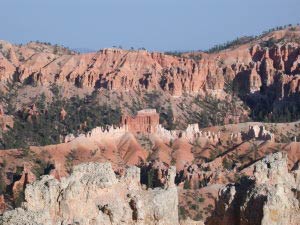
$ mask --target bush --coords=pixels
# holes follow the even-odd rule
[[[187,219],[187,214],[186,216],[187,212],[186,210],[183,206],[179,206],[179,217],[182,221],[183,220]]]
[[[199,203],[203,203],[205,201],[205,197],[204,199],[202,196],[197,199],[197,200]]]
[[[186,179],[184,182],[184,187],[182,188],[186,189],[190,189],[191,188],[190,185],[189,181]]]
[[[17,207],[21,207],[22,204],[25,200],[25,194],[23,190],[22,189],[14,199],[14,205],[17,209]]]
[[[233,164],[232,160],[228,160],[227,158],[224,158],[222,162],[223,167],[228,170],[232,170],[233,168]]]
[[[6,189],[6,186],[4,178],[2,169],[0,169],[0,195],[4,193],[5,193]]]

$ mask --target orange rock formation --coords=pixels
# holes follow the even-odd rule
[[[6,210],[7,206],[6,208],[6,203],[4,197],[4,196],[2,193],[0,196],[0,214],[4,214],[2,213]]]
[[[152,133],[156,132],[156,129],[159,124],[159,116],[155,109],[143,109],[145,110],[138,111],[137,116],[133,117],[127,115],[122,117],[122,126],[125,126],[127,130],[133,133]]]
[[[2,48],[0,52],[0,81],[6,82],[15,80],[27,84],[33,84],[47,87],[54,83],[65,86],[70,85],[85,89],[104,89],[116,91],[126,91],[130,90],[143,91],[162,90],[174,96],[180,96],[184,93],[197,94],[212,94],[220,98],[224,97],[223,92],[224,85],[233,80],[237,89],[244,90],[249,93],[259,91],[261,87],[268,88],[274,85],[278,91],[278,98],[291,95],[300,91],[299,72],[299,55],[300,48],[296,40],[300,35],[300,28],[298,27],[293,31],[288,29],[271,33],[252,42],[219,52],[211,54],[200,53],[192,53],[200,59],[193,58],[188,53],[182,57],[178,57],[155,52],[150,52],[142,50],[136,51],[131,51],[119,49],[104,49],[95,53],[79,54],[64,51],[60,52],[54,51],[53,46],[49,46],[38,43],[31,43],[21,46],[13,45],[4,41],[0,41]],[[265,48],[263,43],[271,38],[276,39],[274,45]],[[279,42],[282,38],[285,42]]]

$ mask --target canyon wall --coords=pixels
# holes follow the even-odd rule
[[[300,92],[300,49],[297,41],[300,35],[297,27],[296,31],[287,30],[270,33],[268,37],[261,38],[243,45],[212,54],[198,53],[199,58],[193,58],[188,53],[180,57],[142,50],[105,49],[94,53],[82,54],[77,54],[73,52],[59,51],[52,46],[32,42],[26,45],[18,46],[4,41],[0,42],[0,82],[16,81],[26,84],[30,84],[46,86],[55,83],[66,86],[71,85],[86,89],[106,89],[116,91],[126,91],[130,90],[141,91],[162,90],[174,96],[180,96],[185,93],[196,94],[209,94],[221,98],[225,96],[223,90],[229,82],[234,81],[234,85],[237,90],[248,93],[254,93],[262,89],[271,87],[275,89],[277,98],[287,97]],[[267,38],[276,40],[272,44],[266,45]],[[284,42],[279,41],[284,39]]]

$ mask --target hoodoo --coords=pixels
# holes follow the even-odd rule
[[[159,115],[156,111],[156,109],[145,109],[137,112],[137,115],[133,117],[126,115],[122,117],[122,123],[121,121],[122,126],[125,126],[127,130],[133,133],[155,133],[158,125],[159,125]]]

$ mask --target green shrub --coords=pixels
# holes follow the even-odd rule
[[[190,189],[191,187],[190,186],[190,182],[186,179],[184,182],[184,187],[182,188],[186,189]]]
[[[197,201],[200,203],[203,203],[205,201],[205,197],[204,199],[201,195],[201,197],[198,197]]]
[[[2,169],[0,169],[0,195],[4,193],[5,193],[6,189],[6,186],[4,177]]]
[[[182,206],[179,206],[179,217],[182,221],[183,220],[187,219],[187,213],[186,209]]]
[[[19,193],[18,191],[18,195],[14,198],[14,204],[16,208],[19,207],[21,207],[22,204],[25,200],[25,194],[23,190],[22,189]]]

